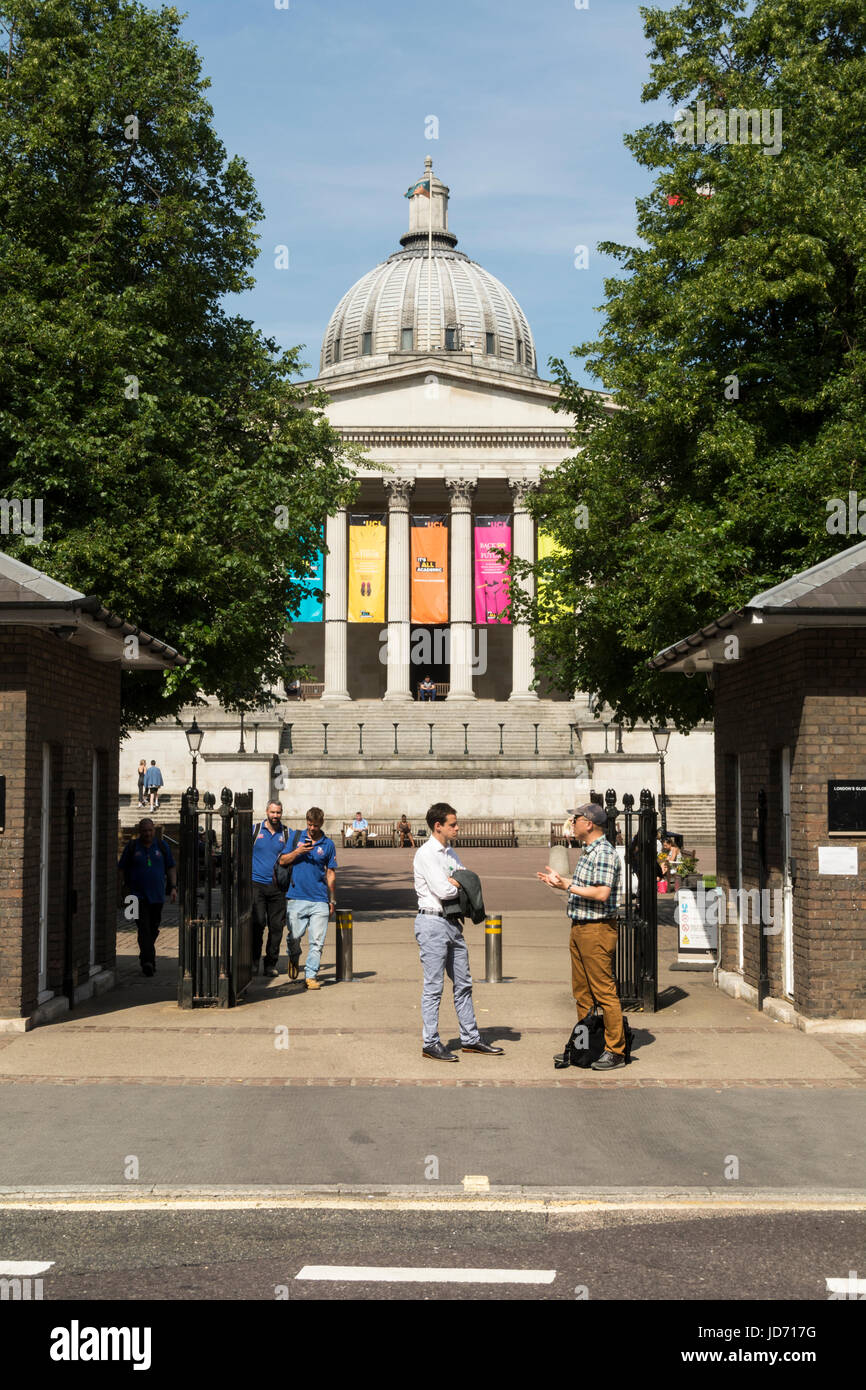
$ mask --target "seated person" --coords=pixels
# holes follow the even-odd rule
[[[287,698],[304,700],[305,697],[302,688],[300,680],[297,679],[290,682],[286,687],[286,694]]]
[[[352,823],[350,832],[351,836],[351,844],[354,846],[366,846],[368,839],[368,822],[363,818],[362,813],[358,811]]]
[[[669,836],[664,836],[662,842],[662,848],[665,858],[662,864],[663,873],[668,881],[669,890],[679,886],[678,864],[681,857],[681,852],[675,840]]]
[[[435,702],[436,698],[436,685],[427,674],[419,686],[419,698],[423,701],[427,700]]]
[[[415,844],[410,825],[404,812],[400,821],[398,821],[395,827],[395,834],[397,841],[398,847],[406,847],[408,845],[414,848]]]

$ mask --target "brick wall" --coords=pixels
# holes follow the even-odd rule
[[[866,1016],[866,904],[862,876],[866,869],[866,838],[829,838],[827,831],[827,779],[866,778],[866,629],[836,629],[798,633],[771,643],[717,669],[715,694],[717,863],[720,887],[736,889],[735,788],[733,756],[739,754],[741,779],[743,888],[758,887],[757,792],[763,787],[768,797],[767,845],[768,889],[779,890],[782,880],[781,748],[791,749],[791,851],[796,873],[793,895],[793,962],[795,1007],[806,1016],[850,1018]],[[858,844],[861,875],[856,878],[818,875],[818,845]],[[760,924],[749,920],[744,927],[744,978],[754,986],[758,983]],[[767,936],[770,993],[783,998],[782,932]],[[722,968],[738,969],[736,923],[722,927]]]
[[[96,910],[96,964],[109,967],[115,960],[115,842],[120,695],[120,667],[93,661],[86,652],[41,630],[10,626],[0,629],[0,769],[7,777],[7,830],[0,840],[0,1017],[30,1015],[37,1004],[39,956],[40,857],[43,744],[51,747],[50,850],[48,873],[47,988],[59,993],[63,988],[67,870],[67,792],[75,790],[72,886],[77,890],[77,909],[73,918],[72,957],[74,983],[84,983],[90,972],[92,779],[94,751],[99,755],[97,849],[94,902]]]

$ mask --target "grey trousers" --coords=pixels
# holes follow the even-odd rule
[[[422,1003],[423,1042],[425,1046],[440,1041],[438,1022],[439,1010],[446,971],[453,984],[454,1004],[459,1024],[461,1044],[466,1045],[476,1044],[480,1039],[472,1001],[472,981],[469,968],[468,951],[460,924],[441,917],[420,913],[415,918],[415,936],[418,943],[424,976]]]

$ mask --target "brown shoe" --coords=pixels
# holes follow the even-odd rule
[[[305,981],[306,990],[317,990],[321,988],[321,983],[314,977],[308,977]]]

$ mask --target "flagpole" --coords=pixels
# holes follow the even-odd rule
[[[427,300],[428,320],[428,352],[432,352],[432,314],[431,307],[432,285],[432,206],[433,190],[432,159],[428,155],[426,160],[429,183],[428,192],[428,292]]]

